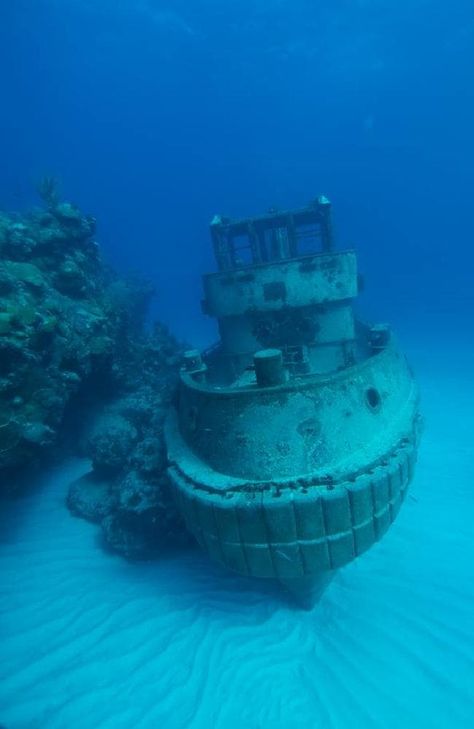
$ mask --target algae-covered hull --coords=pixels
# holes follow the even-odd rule
[[[387,326],[365,326],[353,318],[352,301],[358,291],[354,252],[332,253],[327,199],[321,199],[301,211],[272,214],[235,223],[218,219],[212,229],[220,271],[205,279],[205,309],[218,318],[222,342],[203,357],[196,351],[187,352],[182,372],[178,408],[169,415],[166,431],[170,474],[176,498],[188,528],[213,559],[247,576],[279,580],[306,602],[311,602],[332,571],[350,562],[382,537],[398,513],[413,472],[417,445],[417,389],[409,368]],[[298,256],[302,233],[311,223],[318,232],[324,250]],[[244,228],[254,249],[250,262],[235,261],[235,237],[241,241]]]

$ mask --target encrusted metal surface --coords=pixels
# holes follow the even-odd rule
[[[202,358],[197,351],[188,352],[182,372],[178,407],[168,417],[166,429],[170,475],[178,505],[189,529],[212,558],[234,570],[250,576],[277,579],[298,592],[318,582],[318,577],[348,563],[381,538],[397,515],[413,473],[418,443],[418,391],[410,369],[387,325],[367,326],[355,320],[351,304],[359,289],[355,252],[333,253],[328,199],[321,197],[308,208],[234,222],[218,218],[210,226],[220,272],[204,277],[205,311],[217,317],[222,342]],[[319,235],[322,250],[301,256],[301,241],[306,243],[308,226]],[[251,254],[245,265],[241,259],[242,251]]]
[[[189,479],[178,463],[172,464],[170,471],[174,483],[179,506],[189,529],[214,559],[234,570],[252,576],[266,578],[286,578],[312,574],[341,567],[365,551],[384,534],[397,515],[413,473],[416,456],[416,439],[404,442],[376,467],[349,480],[338,484],[316,484],[292,482],[266,485],[253,490],[250,484],[243,490],[209,491],[205,485]]]

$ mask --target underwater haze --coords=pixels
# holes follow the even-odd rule
[[[338,245],[357,245],[370,301],[376,303],[380,316],[402,324],[423,315],[424,327],[450,329],[468,304],[472,306],[470,265],[465,265],[474,231],[472,211],[474,96],[473,4],[468,0],[334,0],[320,3],[309,0],[173,0],[18,0],[0,3],[0,52],[2,83],[0,206],[15,209],[30,202],[33,182],[48,171],[61,179],[65,195],[100,220],[100,241],[115,264],[147,272],[159,286],[159,312],[179,334],[196,342],[196,327],[205,327],[198,314],[199,273],[213,268],[207,226],[214,213],[238,217],[277,207],[301,205],[323,192],[333,201]]]
[[[152,313],[181,340],[201,349],[216,339],[215,325],[201,313],[201,274],[215,269],[208,224],[216,213],[236,218],[305,205],[322,192],[332,201],[336,247],[356,249],[365,286],[357,307],[362,316],[393,324],[418,379],[425,426],[413,485],[398,518],[382,542],[340,572],[312,611],[300,611],[268,586],[261,587],[210,562],[201,551],[189,550],[148,562],[127,561],[102,549],[94,526],[72,517],[64,505],[69,483],[90,468],[86,460],[74,459],[36,476],[23,498],[7,503],[0,516],[0,725],[6,729],[302,729],[469,729],[474,726],[474,387],[474,0],[35,0],[0,0],[0,210],[23,212],[38,204],[35,186],[44,174],[58,177],[64,197],[98,220],[97,236],[104,258],[123,274],[135,271],[151,280],[157,291]]]

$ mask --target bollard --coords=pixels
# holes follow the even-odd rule
[[[287,380],[286,371],[283,366],[283,357],[281,349],[266,349],[255,352],[254,359],[255,371],[257,383],[260,387],[266,387],[275,386],[283,383]]]

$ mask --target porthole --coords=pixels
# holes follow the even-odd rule
[[[381,403],[381,397],[379,391],[375,388],[371,387],[366,390],[366,402],[369,409],[373,411],[377,411],[380,407]]]

